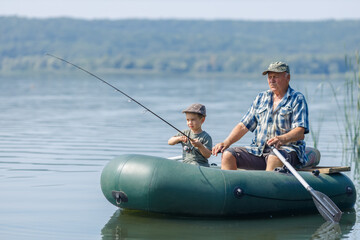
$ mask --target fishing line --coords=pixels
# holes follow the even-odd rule
[[[188,138],[190,140],[194,140],[192,139],[177,128],[161,117],[145,106],[127,94],[111,84],[92,73],[85,69],[62,58],[59,57],[52,54],[47,53],[46,55],[50,56],[64,62],[77,68],[83,71],[101,81],[114,89],[124,95],[132,101],[144,108],[147,111],[151,113],[158,118],[173,128],[184,136]]]

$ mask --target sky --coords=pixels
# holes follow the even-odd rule
[[[0,16],[14,16],[36,18],[61,17],[66,17],[86,19],[125,19],[129,18],[146,19],[195,19],[216,20],[223,19],[246,20],[297,20],[306,21],[335,19],[333,20],[356,19],[360,19],[360,0],[0,0]]]

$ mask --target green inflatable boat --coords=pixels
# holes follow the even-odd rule
[[[312,196],[308,192],[291,173],[286,173],[275,171],[271,172],[250,170],[222,170],[218,167],[203,167],[184,163],[159,157],[133,154],[129,155],[123,155],[111,161],[104,167],[101,177],[101,188],[106,198],[114,205],[123,209],[133,209],[151,212],[189,216],[216,216],[221,217],[260,214],[272,214],[279,213],[292,214],[300,212],[317,212]],[[341,172],[330,174],[303,172],[298,172],[312,188],[325,194],[343,211],[353,208],[356,200],[356,190],[351,180]]]

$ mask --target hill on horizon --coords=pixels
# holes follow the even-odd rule
[[[201,73],[234,74],[259,72],[272,61],[281,60],[289,63],[293,73],[304,74],[322,74],[343,73],[347,71],[344,57],[352,54],[360,48],[360,20],[295,22],[296,21],[277,21],[273,22],[259,21],[241,21],[219,20],[215,21],[201,20],[86,20],[66,18],[35,19],[15,17],[0,17],[0,74],[35,73],[46,71],[52,71],[61,72],[69,70],[66,66],[44,55],[51,53],[70,60],[85,67],[102,72],[153,73],[157,74],[170,73],[184,73],[188,74]]]

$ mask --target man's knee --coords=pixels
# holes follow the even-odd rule
[[[277,167],[282,167],[283,165],[283,164],[279,158],[275,156],[269,156],[267,160],[266,169],[268,171],[272,171]]]
[[[267,160],[268,165],[270,163],[271,164],[282,163],[280,159],[278,157],[270,155]]]
[[[236,159],[231,152],[227,151],[225,151],[222,155],[222,169],[230,170],[234,170],[237,169]]]
[[[222,155],[222,160],[228,160],[234,158],[233,154],[232,153],[228,151],[224,151]]]

